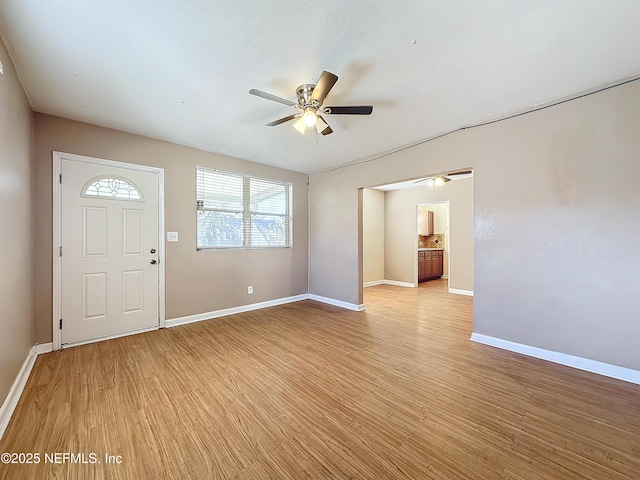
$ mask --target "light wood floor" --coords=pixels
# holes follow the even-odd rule
[[[472,343],[472,298],[446,293],[446,281],[430,281],[416,289],[382,285],[365,289],[366,312],[354,312],[307,301],[40,355],[0,447],[0,452],[64,452],[97,454],[102,464],[66,464],[0,465],[2,479],[189,479],[369,478],[546,480],[553,479],[640,479],[640,387]],[[121,455],[122,464],[104,464],[104,454]]]

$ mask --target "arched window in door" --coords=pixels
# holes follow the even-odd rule
[[[82,197],[94,197],[109,198],[119,200],[144,201],[141,190],[132,182],[122,177],[116,176],[104,176],[96,177],[87,182],[83,188]]]

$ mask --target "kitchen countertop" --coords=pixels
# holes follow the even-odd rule
[[[431,251],[444,250],[444,248],[418,248],[418,251]]]

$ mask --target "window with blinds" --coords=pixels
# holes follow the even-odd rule
[[[197,249],[242,247],[249,248],[292,247],[292,183],[259,178],[197,166]]]

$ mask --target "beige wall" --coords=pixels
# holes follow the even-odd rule
[[[353,303],[362,303],[362,289],[359,283],[358,188],[387,183],[460,168],[474,167],[474,331],[503,339],[640,370],[637,345],[640,334],[640,283],[637,276],[640,271],[640,140],[637,129],[640,122],[640,82],[636,81],[570,102],[483,127],[467,129],[372,161],[310,176],[311,293]]]
[[[412,283],[417,280],[416,273],[416,205],[425,203],[449,200],[450,204],[450,288],[473,291],[473,178],[448,182],[441,187],[417,187],[387,192],[385,198],[385,223],[386,227],[385,244],[385,273],[387,279]],[[446,205],[430,205],[426,209],[434,211],[434,233],[444,233],[446,225]]]
[[[363,206],[362,211],[363,233],[363,283],[381,281],[385,279],[384,261],[385,249],[385,195],[383,191],[368,189],[363,189]]]
[[[165,172],[165,203],[166,231],[178,231],[179,243],[166,243],[166,318],[169,319],[307,293],[308,242],[307,213],[307,175],[280,169],[79,122],[35,113],[35,185],[36,246],[35,250],[36,336],[38,342],[49,342],[52,338],[52,315],[51,310],[52,280],[52,150],[163,168]],[[197,164],[293,182],[294,247],[290,249],[248,250],[218,250],[196,251],[195,175]],[[254,295],[247,295],[247,285],[254,286]]]
[[[8,393],[34,341],[33,329],[32,260],[31,254],[32,234],[32,152],[33,130],[31,109],[4,45],[0,39],[0,59],[4,66],[4,75],[0,75],[0,271],[0,332],[0,406]]]

